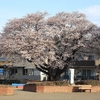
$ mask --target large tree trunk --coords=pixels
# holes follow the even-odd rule
[[[55,81],[53,76],[52,75],[48,75],[48,79],[46,80],[51,81]]]
[[[61,77],[62,74],[66,72],[67,68],[67,64],[63,69],[57,68],[53,69],[55,68],[51,67],[46,68],[41,65],[39,66],[36,65],[36,68],[40,71],[47,75],[48,77],[48,79],[46,80],[51,81],[58,81]]]
[[[61,69],[57,68],[53,69],[51,66],[48,71],[48,81],[58,81],[61,77],[62,73],[65,73],[66,69],[65,71],[66,68]]]
[[[60,78],[60,73],[58,76],[50,75],[48,75],[48,81],[58,81]]]

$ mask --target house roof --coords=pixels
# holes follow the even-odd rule
[[[95,61],[75,61],[74,67],[75,66],[95,66]]]
[[[13,61],[12,57],[9,56],[5,57],[0,57],[0,69],[2,67],[3,69],[4,65],[10,66],[8,65],[15,67],[29,67],[34,68],[33,64],[29,62],[26,60],[22,59],[18,56],[15,55],[16,58],[13,62],[12,59]],[[9,60],[10,60],[10,61],[9,62]]]
[[[75,69],[76,67],[95,67],[96,66],[96,63],[94,59],[93,61],[89,61],[89,60],[75,61],[74,65],[73,66]],[[20,61],[17,61],[13,63],[13,67],[25,67],[26,69],[32,69],[36,67],[31,63],[28,62],[28,61],[25,61],[25,60],[20,60]],[[0,67],[6,64],[8,64],[9,62],[6,60],[6,58],[0,58]],[[10,63],[12,63],[10,62]],[[5,63],[4,62],[5,62]]]
[[[95,67],[95,61],[94,60],[92,61],[75,61],[74,65],[72,66],[75,67]]]
[[[4,58],[0,58],[0,67],[3,67],[4,65],[8,66],[12,65],[12,62],[7,60]]]

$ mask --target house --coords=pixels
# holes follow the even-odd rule
[[[30,80],[38,80],[42,81],[47,80],[47,76],[43,73],[36,69],[34,65],[33,64],[28,62],[28,61],[23,60],[19,60],[15,62],[6,61],[6,59],[2,58],[0,58],[0,78],[3,79],[12,79],[25,80],[23,79]],[[75,73],[75,77],[78,76],[83,78],[86,79],[91,76],[95,76],[97,72],[100,72],[100,59],[98,60],[88,60],[87,58],[83,59],[85,60],[75,61],[74,65],[69,68],[73,68],[75,70],[74,75]]]
[[[7,59],[1,58],[0,59],[0,79],[11,79],[9,80],[13,79],[24,80],[24,79],[29,80],[38,80],[42,81],[46,80],[46,75],[35,68],[36,67],[32,65],[32,63],[27,62],[29,61],[22,60],[11,63],[10,61],[10,64],[6,62],[9,62],[5,60]]]
[[[96,61],[92,55],[88,55],[90,56],[83,56],[82,58],[82,55],[78,61],[76,58],[73,65],[68,68],[70,69],[74,69],[74,78],[77,79],[89,79],[91,77],[95,77],[99,72],[100,74],[100,59],[96,59]],[[71,74],[69,70],[67,72],[66,71],[64,76],[67,77],[65,76],[69,77],[68,76],[70,77],[70,73]]]
[[[83,79],[87,79],[92,76],[97,76],[95,75],[99,72],[100,74],[100,59],[98,60],[87,60],[75,61],[74,65],[69,68],[72,68],[76,71],[74,73],[75,77],[81,77]]]

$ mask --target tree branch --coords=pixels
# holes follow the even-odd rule
[[[45,71],[36,65],[35,65],[38,70],[48,75],[49,75],[49,73]]]
[[[49,69],[44,66],[39,64],[40,67],[45,70],[47,70]]]

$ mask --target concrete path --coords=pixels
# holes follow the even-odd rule
[[[79,92],[67,93],[39,93],[31,92],[23,91],[19,89],[15,89],[15,94],[10,96],[8,96],[0,95],[0,100],[100,100],[100,92],[98,93],[83,93]]]

